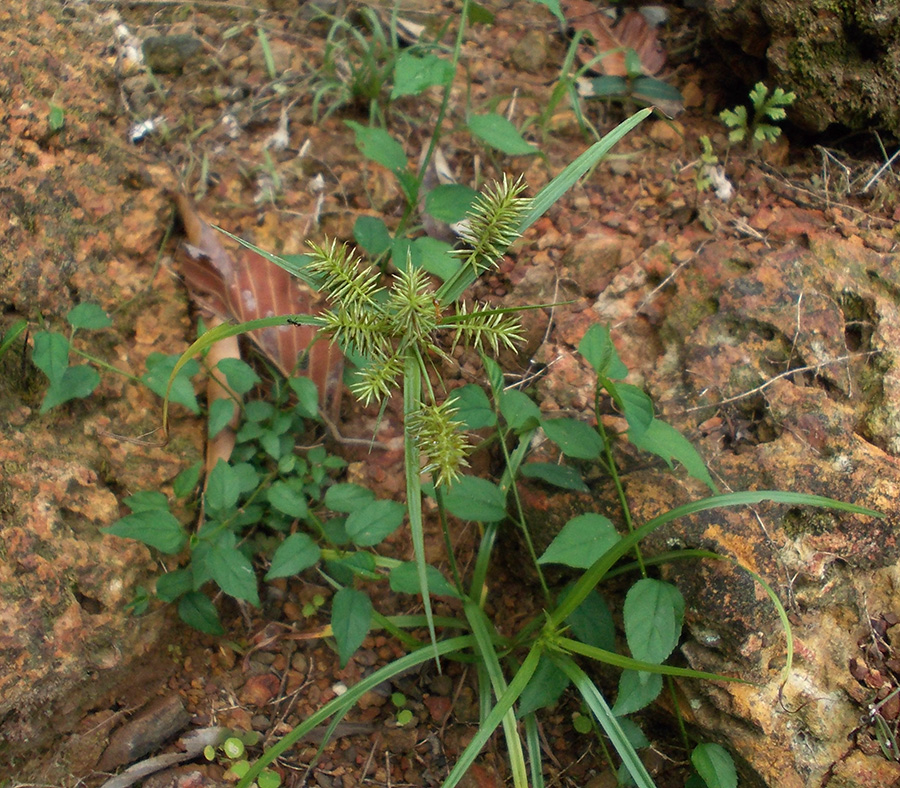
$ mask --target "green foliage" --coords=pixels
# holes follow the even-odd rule
[[[796,94],[777,88],[770,94],[766,85],[759,81],[749,93],[753,115],[750,117],[746,106],[741,105],[722,111],[719,117],[726,126],[731,129],[729,133],[729,142],[749,142],[755,151],[765,142],[774,142],[781,133],[780,127],[773,124],[786,118],[786,108],[796,100]]]

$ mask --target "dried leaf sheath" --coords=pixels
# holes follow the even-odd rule
[[[192,299],[202,309],[221,320],[241,322],[263,317],[319,311],[319,302],[315,293],[285,271],[249,249],[241,247],[234,257],[222,244],[219,233],[201,219],[187,197],[178,193],[176,200],[188,241],[179,257],[179,268]],[[340,351],[335,345],[323,340],[313,344],[307,359],[305,354],[317,331],[310,326],[283,326],[252,332],[248,336],[286,377],[298,368],[317,384],[320,400],[333,420],[339,415],[343,361]]]

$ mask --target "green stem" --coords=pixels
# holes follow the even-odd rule
[[[98,358],[70,345],[70,350],[77,355],[83,358],[96,366],[109,372],[115,373],[137,383],[142,383],[140,377],[124,371]]]

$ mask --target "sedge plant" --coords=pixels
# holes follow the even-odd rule
[[[319,316],[286,316],[213,329],[186,352],[181,364],[214,339],[260,326],[295,322],[316,325],[362,364],[350,389],[364,402],[381,402],[397,391],[403,400],[406,497],[403,513],[413,539],[413,562],[401,562],[360,551],[342,553],[344,573],[325,573],[336,590],[332,603],[331,631],[344,664],[373,628],[396,634],[410,651],[321,708],[257,760],[238,784],[243,788],[315,725],[336,725],[368,689],[430,660],[460,659],[475,664],[481,702],[480,728],[442,784],[455,787],[496,729],[503,732],[514,786],[543,786],[537,715],[571,686],[618,757],[621,776],[644,788],[654,785],[636,750],[648,743],[628,716],[654,700],[671,677],[732,681],[738,679],[664,665],[680,640],[685,603],[677,587],[651,576],[652,567],[663,560],[731,560],[706,551],[690,550],[647,558],[640,553],[640,540],[676,518],[715,508],[750,505],[765,500],[794,505],[822,506],[874,516],[863,508],[815,496],[769,491],[711,495],[640,524],[633,522],[616,463],[616,446],[621,439],[679,465],[715,491],[707,470],[690,443],[654,414],[651,400],[638,388],[622,382],[626,372],[605,327],[591,328],[578,349],[596,373],[596,419],[594,425],[572,418],[547,419],[524,393],[504,388],[502,370],[483,353],[489,393],[470,385],[448,397],[433,380],[431,360],[456,343],[493,354],[501,346],[515,346],[520,333],[514,309],[489,309],[467,305],[462,294],[479,275],[494,266],[511,242],[644,116],[632,118],[590,149],[531,200],[524,199],[522,183],[503,178],[478,198],[470,211],[456,269],[438,286],[409,258],[387,284],[377,267],[362,262],[350,249],[332,242],[314,246],[302,263],[272,257],[319,287],[332,306]],[[609,475],[618,491],[626,532],[620,533],[605,514],[589,513],[573,518],[540,556],[531,544],[515,485],[522,474],[569,489],[585,489],[575,463],[596,463]],[[485,603],[492,593],[491,570],[500,525],[510,519],[520,528],[540,579],[542,612],[513,633],[502,632],[488,616]],[[506,469],[497,481],[466,474],[467,431],[478,418],[480,426],[496,426]],[[691,749],[691,760],[699,786],[736,786],[735,765],[721,746],[706,742]],[[386,617],[375,612],[364,585],[386,579],[396,593],[419,593],[424,614]],[[450,579],[425,561],[423,495],[433,495],[448,548]],[[609,605],[598,588],[604,579],[627,570],[637,575],[623,606],[627,654],[618,651]],[[482,535],[472,573],[465,577],[452,552],[451,516],[479,523]],[[379,529],[384,513],[357,503],[367,492],[353,485],[338,485],[338,497],[346,497],[356,524],[352,530]],[[581,663],[587,659],[622,669],[616,700],[611,704]],[[547,466],[524,462],[539,429],[558,446],[567,463]],[[608,435],[598,414],[608,397],[629,424],[626,436]],[[578,578],[564,589],[552,588],[542,574],[545,564],[566,565]],[[751,573],[771,598],[785,633],[787,671],[792,660],[790,627],[782,605],[764,579]],[[457,599],[459,615],[436,617],[430,607],[432,593]]]

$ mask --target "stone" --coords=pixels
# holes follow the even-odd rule
[[[177,34],[173,35],[153,36],[146,38],[141,46],[147,66],[155,73],[179,74],[200,50],[202,45],[199,39],[189,34]]]
[[[523,37],[512,49],[510,53],[510,58],[515,66],[520,69],[532,73],[538,73],[546,63],[549,52],[549,39],[545,31],[535,28],[527,32]]]

